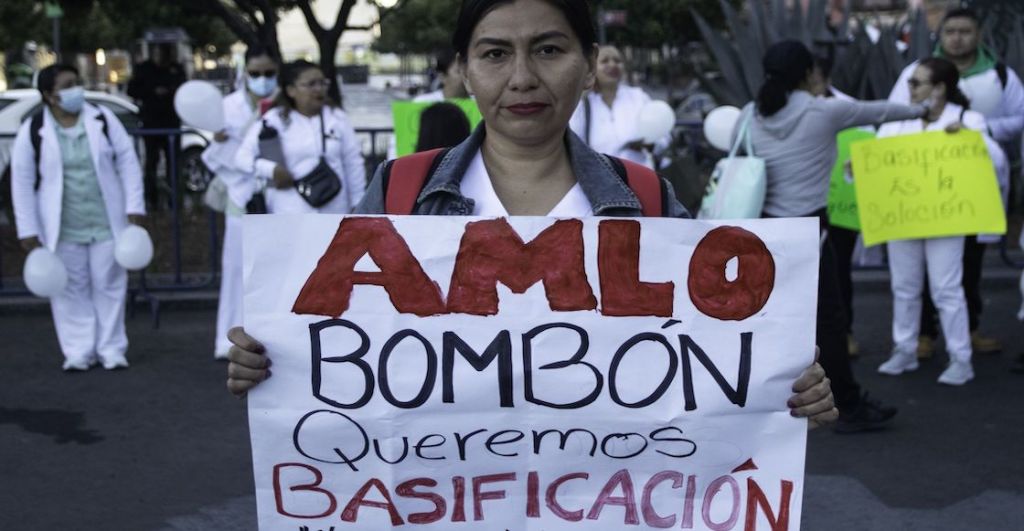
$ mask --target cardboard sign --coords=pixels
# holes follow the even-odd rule
[[[392,103],[392,109],[397,156],[404,156],[415,152],[420,126],[420,117],[423,111],[438,102],[423,102],[397,101]],[[474,99],[451,99],[445,101],[458,105],[464,112],[469,120],[472,131],[483,119]]]
[[[605,219],[301,216],[245,216],[245,327],[266,346],[274,374],[249,394],[249,411],[260,529],[387,529],[406,525],[431,529],[598,530],[639,528],[799,530],[807,423],[791,416],[786,404],[793,382],[813,360],[818,259],[817,221],[808,219],[752,220],[726,226],[713,222],[666,219]]]
[[[1006,231],[1006,221],[994,168],[981,134],[975,131],[962,131],[953,135],[941,131],[891,137],[855,143],[852,147],[852,159],[864,245],[872,245],[892,240],[915,239],[986,233],[1003,235]]]
[[[856,231],[860,231],[860,224],[854,182],[852,178],[851,163],[851,144],[858,141],[876,138],[873,132],[858,128],[841,131],[837,137],[837,158],[831,174],[828,204],[828,215],[830,224],[836,226]]]

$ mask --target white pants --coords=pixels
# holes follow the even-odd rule
[[[73,362],[90,362],[98,356],[101,361],[116,361],[124,358],[128,345],[125,329],[124,316],[128,278],[127,271],[116,263],[114,257],[114,240],[88,244],[58,243],[56,254],[62,261],[68,273],[68,284],[64,291],[51,299],[51,309],[61,349],[66,359]]]
[[[971,344],[965,295],[962,286],[964,237],[955,237],[914,240],[894,241],[888,243],[892,290],[894,297],[893,324],[893,342],[898,351],[906,353],[916,353],[922,307],[922,297],[925,270],[928,276],[932,299],[938,311],[947,350],[952,360],[966,362],[971,360]]]
[[[215,355],[226,355],[231,345],[227,338],[228,331],[234,327],[243,325],[243,305],[242,256],[242,216],[227,215],[225,222],[225,232],[223,241],[221,282],[218,306],[215,346]]]

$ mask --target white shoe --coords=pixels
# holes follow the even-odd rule
[[[84,372],[89,370],[96,365],[96,361],[93,359],[85,359],[81,360],[67,360],[63,363],[62,368],[65,372]]]
[[[111,359],[103,360],[102,364],[105,370],[112,370],[128,368],[129,364],[125,357],[120,357]]]
[[[963,385],[974,378],[974,374],[972,366],[970,362],[962,362],[954,361],[949,364],[946,370],[942,373],[938,379],[938,383],[949,385],[958,386]]]
[[[898,351],[893,353],[889,359],[878,367],[878,372],[883,374],[892,375],[899,375],[904,373],[913,371],[919,368],[919,364],[915,353],[903,353]]]

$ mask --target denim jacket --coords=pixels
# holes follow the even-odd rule
[[[605,156],[594,151],[572,132],[567,129],[565,139],[572,167],[582,190],[591,203],[594,216],[623,217],[642,217],[642,208],[639,199],[615,171]],[[463,216],[472,215],[475,200],[461,195],[460,183],[471,162],[480,149],[485,135],[485,129],[482,123],[468,139],[452,149],[443,157],[430,179],[425,183],[413,209],[413,214]],[[364,197],[354,210],[355,214],[381,214],[385,212],[385,196],[383,186],[383,173],[386,162],[378,167]],[[662,179],[664,185],[663,192],[667,195],[665,217],[689,218],[690,214],[676,199],[671,185]]]

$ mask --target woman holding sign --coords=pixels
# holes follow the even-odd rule
[[[689,217],[685,209],[675,200],[669,184],[653,179],[656,204],[640,199],[617,169],[623,162],[596,153],[567,128],[581,93],[593,85],[597,49],[590,8],[586,0],[464,0],[453,40],[470,87],[485,118],[484,124],[459,146],[426,159],[422,186],[407,191],[412,200],[405,210],[392,208],[392,190],[414,179],[403,161],[422,160],[423,155],[413,155],[381,166],[356,212],[365,214],[398,213],[426,215],[537,216],[579,217],[596,216],[641,217],[649,206],[657,206],[666,217]],[[269,376],[263,346],[238,327],[229,334],[235,345],[231,351],[227,386],[232,393],[242,395]],[[820,366],[814,363],[792,386],[797,394],[788,402],[794,416],[810,418],[813,424],[835,419],[830,387]]]
[[[974,378],[971,362],[972,351],[966,300],[962,286],[964,240],[962,236],[892,241],[888,243],[893,299],[893,336],[894,350],[890,358],[877,369],[882,374],[897,375],[918,369],[917,349],[924,280],[927,273],[932,298],[938,310],[950,363],[937,382],[949,385],[962,385]],[[1005,157],[998,145],[987,136],[985,119],[981,114],[968,110],[970,103],[958,87],[959,74],[955,64],[943,58],[929,58],[920,62],[908,82],[912,102],[928,104],[929,112],[923,119],[903,121],[884,125],[879,132],[879,138],[941,130],[954,133],[964,127],[982,132],[990,155],[996,165],[1005,164]]]
[[[362,198],[366,185],[364,162],[359,142],[345,112],[328,100],[327,93],[329,83],[318,66],[305,61],[296,61],[285,66],[280,75],[281,88],[275,101],[275,106],[250,128],[237,153],[235,163],[241,171],[269,184],[265,192],[268,213],[349,213]]]

